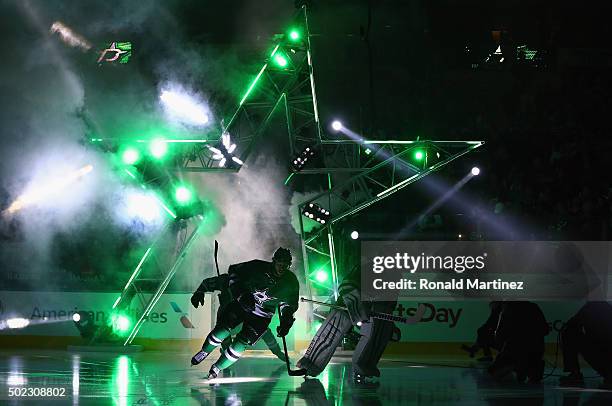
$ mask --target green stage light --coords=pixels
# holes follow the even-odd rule
[[[167,150],[167,144],[165,140],[161,139],[153,140],[150,144],[150,149],[151,155],[155,158],[159,159],[161,158],[166,154]]]
[[[299,31],[295,29],[292,29],[289,33],[289,38],[293,41],[298,41],[300,38],[301,37]]]
[[[286,67],[288,65],[288,61],[286,57],[280,53],[276,53],[276,54],[274,57],[274,61],[276,64],[278,66],[282,68]]]
[[[316,280],[321,283],[326,282],[328,278],[328,273],[323,270],[318,270],[315,275]]]
[[[122,335],[128,332],[132,324],[131,320],[125,314],[116,313],[111,316],[111,324],[113,332],[118,335]]]
[[[419,150],[417,150],[414,155],[414,157],[417,161],[421,161],[425,157],[425,153],[423,151]]]
[[[128,165],[132,165],[136,164],[139,160],[140,158],[140,154],[138,150],[132,147],[125,149],[122,154],[122,159],[124,163]]]
[[[187,187],[183,186],[180,186],[175,189],[175,200],[180,204],[185,204],[189,202],[192,198],[192,193]]]

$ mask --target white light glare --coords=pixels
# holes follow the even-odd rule
[[[26,327],[30,324],[28,319],[20,318],[10,318],[12,319],[7,319],[6,322],[7,326],[12,329],[18,329]]]
[[[343,128],[343,124],[338,120],[334,120],[331,125],[333,130],[338,131],[339,131]]]
[[[76,323],[78,323],[80,321],[81,317],[79,313],[74,313],[72,317],[73,321]]]
[[[187,124],[198,125],[204,125],[208,123],[209,119],[206,108],[199,102],[191,96],[183,92],[167,90],[161,90],[160,99],[167,111],[178,120]]]
[[[358,231],[352,231],[350,235],[353,240],[355,240],[359,238],[359,234]]]
[[[227,384],[242,383],[257,382],[261,382],[270,381],[270,378],[252,377],[230,377],[226,378],[217,378],[206,380],[204,380],[204,383],[213,385],[214,384]]]
[[[161,219],[161,209],[154,195],[140,192],[133,192],[128,194],[126,200],[127,214],[132,218],[138,218],[146,222],[151,222]]]
[[[473,167],[471,170],[471,174],[474,176],[478,176],[480,173],[480,169],[477,167]]]

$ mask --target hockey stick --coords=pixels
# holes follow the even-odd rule
[[[285,356],[285,359],[287,370],[289,376],[304,376],[307,374],[307,370],[302,368],[303,369],[291,370],[290,365],[287,347],[286,340],[285,336],[282,336],[283,347]],[[278,309],[279,313],[279,318],[280,316],[280,304]]]
[[[218,263],[218,258],[217,260],[218,254],[218,249],[219,245],[217,240],[215,240],[214,258],[215,262],[217,275],[220,276],[219,268]]]
[[[399,322],[405,324],[415,324],[421,321],[425,312],[426,308],[424,305],[419,305],[414,315],[410,317],[404,317],[392,315],[393,314],[374,312],[370,312],[370,316],[373,318],[395,322]],[[305,298],[300,298],[300,301],[305,302],[309,302],[320,305],[327,306],[331,308],[339,310],[348,311],[346,307],[314,300]]]

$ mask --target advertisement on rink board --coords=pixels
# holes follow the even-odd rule
[[[107,318],[119,293],[66,292],[59,294],[55,292],[14,292],[2,291],[0,295],[0,319],[4,320],[19,317],[31,320],[31,325],[23,329],[6,329],[0,331],[0,335],[79,336],[72,320],[72,315],[76,312],[89,312],[97,325]],[[396,323],[402,332],[402,342],[470,342],[474,340],[476,330],[489,316],[488,302],[460,301],[416,301],[401,299],[392,314],[406,318],[414,314],[419,303],[423,304],[426,310],[421,321],[416,325],[407,325]],[[211,322],[211,302],[208,295],[204,308],[194,309],[190,302],[191,294],[164,294],[151,313],[149,319],[140,330],[138,337],[154,339],[199,339],[205,337],[212,327]],[[541,305],[553,332],[547,336],[547,341],[556,341],[556,334],[568,318],[581,306],[582,302],[543,302]],[[304,309],[300,309],[296,315],[299,322],[300,314]],[[294,332],[308,331],[310,329],[298,329]],[[311,337],[295,337],[306,340]]]
[[[96,324],[100,324],[107,319],[117,298],[120,293],[68,292],[17,292],[1,291],[0,296],[0,319],[4,320],[18,317],[30,320],[31,324],[27,328],[0,330],[0,335],[79,336],[71,316],[76,312],[88,312]],[[191,294],[164,294],[152,311],[140,330],[138,336],[143,338],[162,339],[184,339],[199,338],[205,336],[211,327],[211,301],[206,302],[205,307],[195,310],[191,305],[190,300]],[[137,319],[135,312],[131,319]]]

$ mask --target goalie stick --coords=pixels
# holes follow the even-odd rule
[[[426,309],[425,305],[419,305],[414,315],[409,317],[404,317],[392,315],[393,314],[374,312],[370,312],[370,316],[373,318],[406,324],[414,324],[418,323],[422,319]],[[348,311],[346,307],[342,306],[310,299],[304,298],[300,298],[300,302],[308,302],[328,307],[339,310]]]

